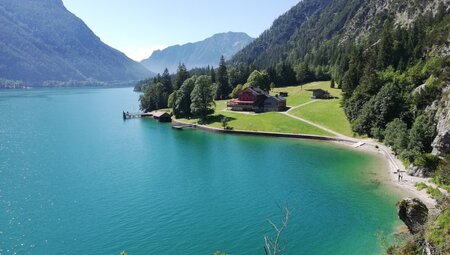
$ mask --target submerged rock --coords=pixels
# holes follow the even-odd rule
[[[408,228],[411,233],[415,234],[421,231],[428,219],[428,209],[423,202],[416,198],[407,198],[397,203],[397,212],[399,217],[405,224]]]

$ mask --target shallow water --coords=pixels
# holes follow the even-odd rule
[[[308,141],[214,134],[195,130],[175,131],[168,126],[148,119],[122,120],[121,110],[138,111],[137,95],[129,88],[101,89],[7,90],[0,93],[0,254],[117,254],[124,249],[129,255],[152,254],[211,254],[218,249],[233,254],[263,254],[263,235],[274,233],[265,219],[280,220],[282,215],[277,205],[288,203],[292,213],[287,231],[284,236],[288,238],[287,254],[377,254],[382,251],[377,235],[382,232],[389,235],[397,223],[394,204],[398,197],[376,180],[381,179],[376,158],[326,143]]]

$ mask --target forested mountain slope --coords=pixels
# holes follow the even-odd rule
[[[375,1],[363,0],[304,0],[274,21],[273,25],[254,41],[234,56],[232,63],[242,63],[266,68],[277,64],[283,61],[294,63],[306,61],[316,65],[326,65],[333,64],[331,57],[335,55],[335,49],[346,41],[352,41],[363,40],[372,33],[376,33],[381,30],[386,19],[390,19],[393,24],[407,26],[414,22],[420,15],[430,11],[435,14],[440,7],[445,8],[450,5],[450,0],[437,0],[427,1],[379,0]]]
[[[66,9],[61,0],[42,0],[38,1],[32,0],[0,0],[0,86],[16,86],[53,85],[138,80],[151,75],[144,67],[128,58],[122,53],[106,45],[78,18]]]

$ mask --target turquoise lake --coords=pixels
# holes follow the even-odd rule
[[[109,89],[41,89],[0,91],[0,254],[38,254],[49,255],[74,254],[117,255],[124,250],[130,255],[159,254],[177,255],[181,254],[210,255],[218,250],[234,255],[263,255],[264,235],[274,233],[266,219],[279,222],[283,215],[276,204],[288,204],[292,212],[289,225],[284,235],[288,240],[286,254],[379,254],[383,251],[378,237],[379,233],[392,234],[399,223],[396,216],[395,203],[399,197],[383,184],[382,166],[376,157],[322,142],[215,134],[193,130],[175,131],[170,126],[148,119],[122,120],[122,110],[138,111],[138,95],[129,88]]]

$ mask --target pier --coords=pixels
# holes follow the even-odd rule
[[[146,117],[153,117],[153,114],[151,113],[135,113],[125,112],[124,110],[123,115],[123,119],[130,119]]]
[[[159,121],[160,122],[171,122],[171,115],[164,111],[154,111],[145,113],[141,112],[137,113],[132,113],[123,111],[123,119],[125,120],[129,119],[144,118],[149,117],[147,118],[152,118]]]

